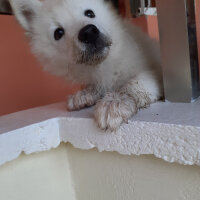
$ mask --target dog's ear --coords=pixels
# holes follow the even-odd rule
[[[30,30],[31,32],[31,25],[34,18],[37,14],[39,8],[41,7],[42,3],[40,0],[9,0],[10,3],[13,11],[17,19],[24,29],[29,32]]]

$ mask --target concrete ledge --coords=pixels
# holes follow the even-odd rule
[[[169,162],[175,162],[186,165],[200,165],[200,100],[192,104],[181,104],[165,103],[159,102],[153,105],[149,108],[141,111],[129,121],[129,124],[124,124],[117,133],[105,133],[98,129],[95,124],[92,117],[93,109],[87,109],[77,112],[67,113],[64,102],[24,111],[1,117],[0,118],[0,165],[17,158],[23,151],[27,154],[49,150],[58,147],[61,142],[69,142],[77,148],[84,149],[88,149],[97,148],[100,152],[105,151],[115,151],[121,154],[129,155],[133,154],[137,155],[150,154]]]

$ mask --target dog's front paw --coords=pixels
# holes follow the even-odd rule
[[[121,95],[117,93],[109,93],[100,101],[99,101],[95,107],[95,113],[94,111],[95,120],[97,123],[100,129],[107,130],[114,132],[115,131],[119,128],[122,123],[128,123],[128,119],[137,112],[137,106],[135,100],[126,95]]]
[[[69,111],[73,111],[83,109],[83,108],[91,106],[95,104],[95,99],[92,94],[83,92],[84,91],[80,91],[78,92],[74,95],[69,96],[68,99],[67,103],[67,107]]]

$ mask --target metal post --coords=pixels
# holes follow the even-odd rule
[[[194,100],[200,96],[199,68],[198,61],[197,41],[196,32],[195,7],[195,0],[157,0],[156,4],[157,8],[159,27],[160,34],[161,52],[161,57],[163,68],[164,83],[165,93],[166,100],[173,102],[190,102]]]

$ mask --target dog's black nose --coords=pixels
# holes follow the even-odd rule
[[[88,25],[81,29],[78,36],[79,41],[85,43],[91,44],[95,43],[99,36],[100,32],[98,28],[94,25],[90,24],[91,25]]]

